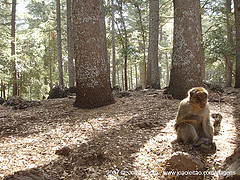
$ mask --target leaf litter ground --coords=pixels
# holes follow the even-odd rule
[[[171,99],[165,99],[161,91],[148,90],[146,91],[132,92],[132,97],[116,98],[116,103],[111,105],[96,109],[86,110],[73,107],[74,98],[70,98],[43,100],[41,106],[31,107],[21,110],[14,110],[8,106],[0,106],[0,178],[5,179],[47,179],[51,180],[56,179],[152,179],[163,179],[177,177],[169,174],[166,170],[166,160],[170,158],[173,153],[177,151],[186,151],[195,156],[200,158],[204,164],[206,171],[219,171],[223,165],[226,158],[231,155],[238,144],[240,144],[239,122],[240,114],[240,103],[236,94],[225,95],[224,102],[210,102],[211,113],[220,113],[223,117],[220,134],[214,137],[217,147],[216,153],[209,155],[204,155],[194,149],[190,146],[184,146],[175,142],[176,134],[173,127],[178,105],[180,101]],[[218,174],[205,175],[205,179],[218,179]]]

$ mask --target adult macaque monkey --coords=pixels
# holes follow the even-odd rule
[[[186,143],[192,143],[196,145],[199,145],[206,142],[208,143],[212,143],[213,137],[213,126],[211,125],[210,118],[210,112],[208,104],[208,94],[207,90],[202,87],[197,87],[190,89],[188,92],[188,97],[181,101],[179,106],[178,113],[176,119],[175,129],[177,133],[177,140],[182,141]]]

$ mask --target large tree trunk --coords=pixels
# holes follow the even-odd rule
[[[173,96],[174,98],[181,99],[185,98],[189,89],[195,86],[202,86],[202,76],[203,56],[204,58],[201,43],[201,27],[199,11],[199,0],[194,1],[192,0],[174,0],[174,34],[173,47],[172,66],[170,78],[170,82],[169,91]]]
[[[235,17],[235,21],[236,35],[236,73],[235,84],[235,88],[240,88],[240,0],[234,0]]]
[[[18,95],[17,77],[16,58],[15,56],[16,54],[16,34],[15,36],[16,32],[16,0],[12,0],[12,11],[11,28],[11,39],[12,37],[11,44],[11,54],[12,58],[11,61],[12,69],[11,67],[12,73],[13,89],[13,96],[16,95]]]
[[[151,84],[146,84],[152,86],[152,88],[159,89],[160,87],[160,78],[158,62],[158,45],[159,25],[159,0],[150,0],[150,13],[149,32],[149,42],[148,61],[148,71],[150,71],[151,72],[147,72],[147,82]]]
[[[231,0],[226,0],[226,12],[227,28],[227,36],[229,44],[231,47],[232,49],[234,45],[233,42],[233,34],[232,27],[230,23],[231,6]],[[232,81],[232,74],[233,64],[232,57],[230,54],[227,58],[226,56],[225,71],[225,86],[227,87],[231,87]]]
[[[61,15],[60,4],[60,0],[56,0],[56,5],[57,21],[57,36],[58,52],[58,65],[59,81],[59,85],[61,86],[65,85],[63,83],[63,75],[62,58],[62,53],[61,36]]]
[[[112,86],[115,86],[116,84],[116,65],[115,50],[115,25],[114,27],[115,21],[114,23],[115,19],[114,21],[115,17],[115,13],[114,0],[111,0],[112,16]]]
[[[113,103],[114,101],[111,93],[110,86],[110,82],[109,73],[107,65],[107,52],[106,39],[105,28],[104,13],[103,4],[102,0],[92,0],[91,2],[79,0],[74,0],[73,13],[74,50],[76,61],[76,78],[77,92],[76,97],[75,106],[82,108],[95,108]]]
[[[68,44],[68,66],[69,82],[69,87],[74,87],[75,81],[74,75],[74,71],[73,54],[73,46],[72,29],[72,2],[71,0],[67,0],[67,28]]]

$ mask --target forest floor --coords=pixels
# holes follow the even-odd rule
[[[170,158],[173,153],[177,151],[188,151],[188,153],[200,158],[204,165],[206,171],[217,171],[221,169],[224,163],[225,159],[231,155],[236,147],[240,144],[240,102],[238,97],[240,90],[228,89],[232,93],[224,94],[222,98],[224,102],[210,102],[211,113],[220,113],[223,117],[220,134],[213,137],[217,147],[216,153],[207,155],[202,153],[191,147],[186,148],[182,145],[176,142],[176,134],[174,130],[174,121],[180,100],[168,99],[164,98],[161,90],[133,91],[131,97],[115,98],[116,103],[96,109],[87,110],[73,107],[74,97],[70,98],[43,100],[41,101],[42,105],[19,110],[15,110],[9,106],[0,106],[0,178],[5,179],[43,179],[47,180],[62,179],[71,179],[75,180],[88,179],[158,179],[175,178],[166,171],[166,160]],[[215,173],[204,177],[204,179],[217,179],[219,174]]]

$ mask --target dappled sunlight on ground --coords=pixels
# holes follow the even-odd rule
[[[68,99],[68,98],[43,101],[43,105],[36,107],[32,107],[22,110],[12,110],[10,107],[0,106],[0,177],[5,177],[20,171],[32,174],[43,179],[58,179],[62,178],[75,179],[160,179],[168,177],[166,173],[166,161],[174,152],[179,151],[187,152],[201,159],[205,166],[205,170],[220,170],[226,158],[232,154],[239,141],[239,128],[236,128],[239,117],[237,113],[233,113],[238,104],[234,107],[232,102],[226,103],[210,102],[211,113],[220,113],[223,117],[220,133],[214,137],[217,147],[216,153],[208,155],[203,155],[191,146],[184,145],[175,141],[176,137],[174,126],[179,100],[164,99],[161,91],[150,91],[143,92],[132,92],[132,97],[116,98],[116,103],[111,105],[96,109],[88,110],[78,109],[72,106],[74,99]],[[57,155],[56,151],[64,147],[70,148],[70,152],[68,156]],[[208,179],[216,179],[217,175],[212,176],[208,176]]]

